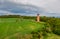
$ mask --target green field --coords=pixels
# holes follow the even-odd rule
[[[15,37],[13,37],[15,35],[19,33],[23,35],[25,34],[28,34],[31,33],[33,31],[37,32],[37,30],[41,30],[44,27],[44,23],[42,22],[39,23],[33,20],[28,20],[28,19],[20,19],[20,18],[0,18],[0,39],[8,39],[8,38],[13,39],[14,38],[14,39],[17,39]],[[10,37],[13,37],[13,38],[10,38]]]

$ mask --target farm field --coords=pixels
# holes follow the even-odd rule
[[[40,29],[44,28],[44,23],[42,22],[39,23],[35,21],[26,19],[14,18],[0,18],[0,39],[18,39],[14,36],[17,36],[19,34],[23,34],[21,35],[28,34],[29,34],[33,31],[37,32],[37,30],[42,30]]]

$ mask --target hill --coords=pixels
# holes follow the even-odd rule
[[[33,20],[24,19],[16,18],[0,18],[0,39],[5,39],[6,38],[7,39],[7,36],[9,38],[14,36],[16,33],[25,34],[30,34],[32,31],[37,32],[39,30],[41,30],[45,27],[43,22],[41,22],[39,23]]]
[[[15,15],[13,17],[10,15],[9,16],[3,16],[0,18],[0,39],[60,39],[60,18],[55,18],[55,17],[46,17],[44,16],[44,17],[41,17],[41,21],[40,22],[36,22],[36,20],[35,21],[36,17],[33,16],[33,17],[30,17],[30,16],[19,16],[19,15],[15,17]],[[5,17],[5,18],[4,18]],[[11,17],[12,17],[12,18]],[[14,17],[15,17],[15,18]],[[42,21],[42,22],[41,22]]]

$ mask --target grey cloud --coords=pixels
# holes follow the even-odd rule
[[[7,1],[3,3],[0,3],[0,10],[3,10],[15,13],[41,13],[45,11],[41,8],[31,5],[18,4],[10,2],[7,2]]]
[[[38,13],[43,14],[47,16],[55,16],[56,15],[57,17],[58,14],[53,13],[55,14],[47,12],[43,9],[43,8],[32,5],[27,4],[23,4],[19,3],[20,4],[12,2],[5,0],[4,2],[0,1],[0,10],[4,11],[2,12],[2,13],[0,11],[1,16],[2,15],[3,12],[3,15],[5,10],[6,11],[8,11],[5,13],[9,13],[10,12],[12,14],[16,14],[29,15],[36,15]]]

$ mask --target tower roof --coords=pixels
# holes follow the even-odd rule
[[[41,15],[39,13],[36,15]]]

